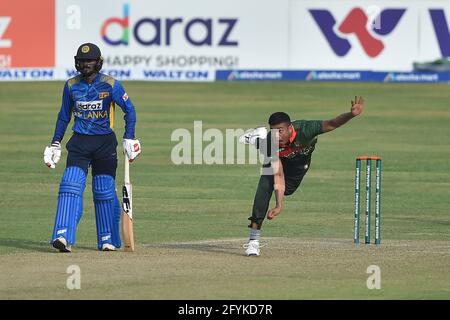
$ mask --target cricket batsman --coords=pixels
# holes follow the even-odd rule
[[[119,81],[105,74],[100,73],[103,61],[100,50],[94,43],[84,43],[78,49],[75,57],[75,67],[80,74],[66,81],[63,91],[61,108],[57,118],[55,131],[50,146],[45,147],[44,156],[44,163],[50,168],[54,169],[61,156],[61,143],[73,113],[74,120],[72,129],[73,134],[65,146],[68,152],[66,167],[59,188],[58,200],[53,232],[51,240],[52,246],[62,252],[71,252],[71,246],[75,244],[77,226],[82,216],[83,206],[83,198],[88,170],[91,166],[92,180],[92,188],[95,211],[98,249],[104,251],[113,251],[121,247],[120,230],[120,220],[121,210],[116,191],[115,180],[117,165],[117,139],[113,130],[115,110],[115,104],[119,105],[125,115],[125,130],[123,138],[123,148],[131,163],[141,152],[140,142],[135,137],[136,113],[133,104]]]
[[[329,132],[343,125],[353,118],[361,114],[364,106],[364,98],[355,96],[355,100],[351,102],[351,112],[344,113],[331,120],[303,120],[291,121],[289,115],[283,112],[276,112],[271,115],[268,121],[271,131],[267,134],[267,128],[261,127],[250,130],[239,138],[240,143],[255,145],[265,156],[264,167],[269,169],[270,174],[265,174],[265,170],[260,177],[253,205],[249,228],[251,229],[248,243],[244,245],[246,256],[260,256],[260,243],[261,227],[266,215],[270,221],[282,212],[284,196],[291,195],[297,190],[310,167],[312,154],[315,148],[318,134]],[[276,206],[268,211],[271,196],[275,190]],[[270,153],[272,143],[277,146],[278,151],[275,157]]]

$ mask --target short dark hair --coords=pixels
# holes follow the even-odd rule
[[[269,125],[274,126],[272,125],[277,125],[282,123],[286,123],[290,124],[291,122],[289,115],[284,112],[275,112],[270,116],[268,121]]]

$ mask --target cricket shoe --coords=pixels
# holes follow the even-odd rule
[[[258,128],[247,130],[244,134],[239,137],[239,142],[243,144],[250,144],[254,145],[256,143],[257,139],[265,139],[267,136],[267,129],[264,127],[258,127]]]
[[[248,256],[260,256],[260,244],[258,240],[248,240],[250,241],[242,246],[247,250],[245,250],[245,254]]]
[[[53,241],[52,246],[57,249],[61,252],[72,252],[70,244],[69,246],[66,239],[62,237],[59,237]]]
[[[116,251],[116,247],[111,244],[108,243],[104,243],[102,246],[102,251]]]

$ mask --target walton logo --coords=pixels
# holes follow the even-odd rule
[[[384,50],[384,45],[382,41],[372,36],[367,27],[369,19],[365,12],[360,8],[354,8],[348,14],[339,26],[337,30],[341,33],[347,35],[355,34],[365,52],[368,56],[373,58],[379,55]],[[345,56],[351,48],[350,42],[346,39],[341,37],[335,33],[334,28],[336,22],[332,14],[327,10],[319,10],[311,9],[309,11],[320,28],[336,55],[341,56]],[[385,36],[393,31],[406,9],[385,9],[379,13],[372,24],[371,28],[373,32],[380,36]]]

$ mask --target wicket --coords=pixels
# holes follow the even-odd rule
[[[360,191],[361,169],[361,161],[366,160],[366,196],[365,200],[366,204],[365,213],[365,244],[370,244],[370,224],[371,220],[370,216],[371,212],[371,168],[372,160],[376,160],[376,186],[375,209],[375,244],[378,245],[381,243],[381,157],[373,155],[375,156],[359,156],[356,158],[355,187],[355,200],[354,223],[354,243],[359,245],[359,234],[360,224],[359,220],[360,212]]]

